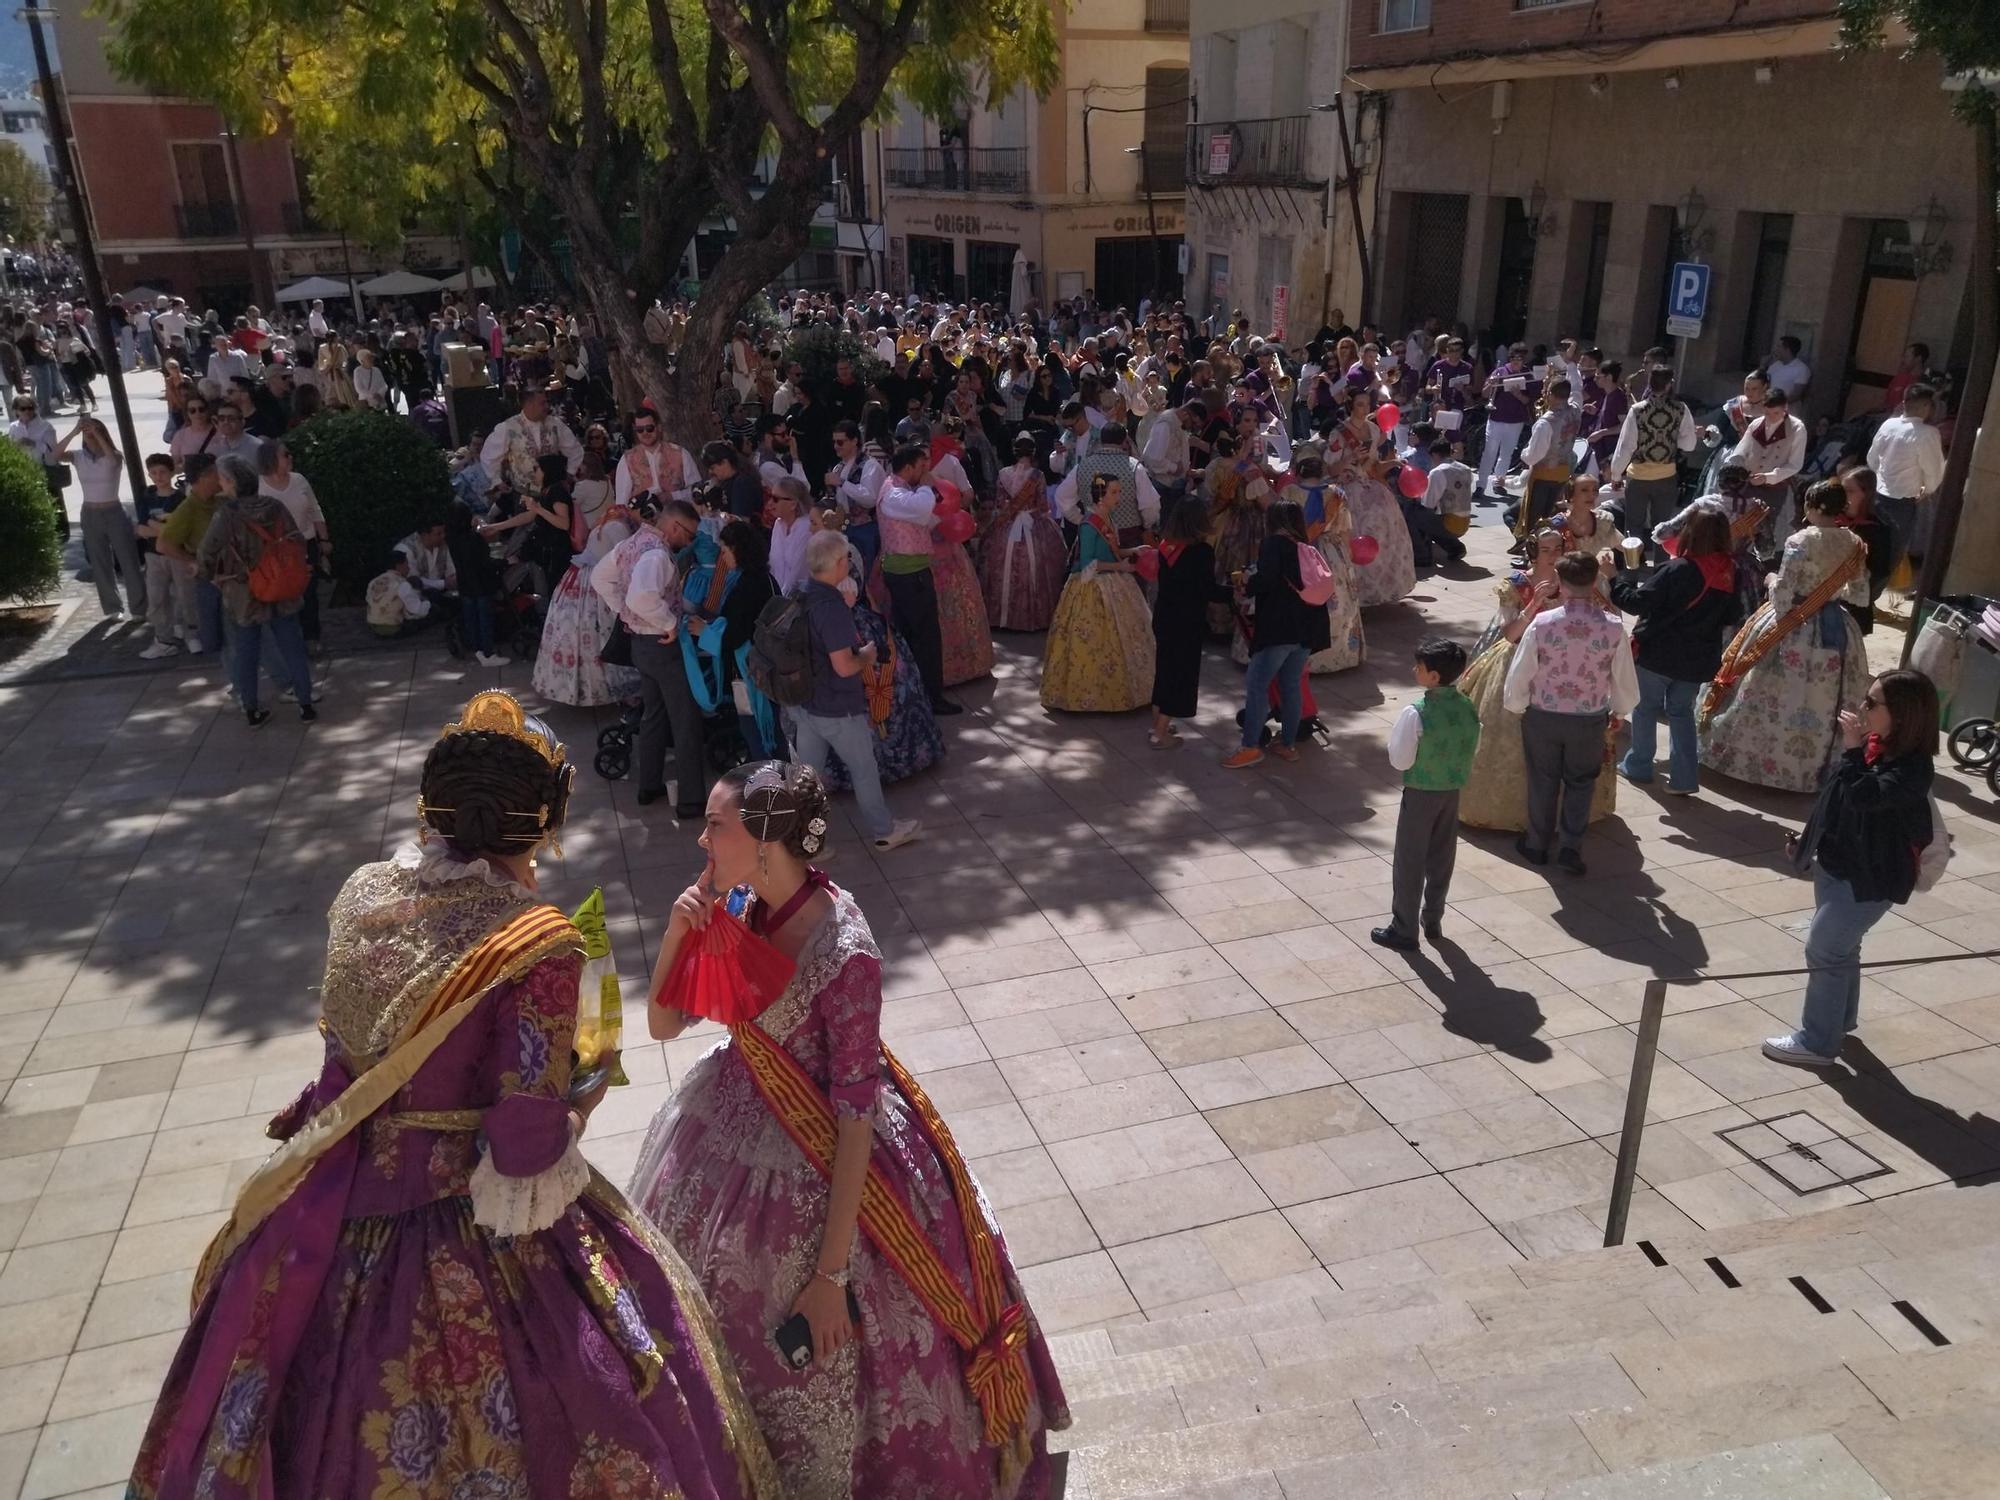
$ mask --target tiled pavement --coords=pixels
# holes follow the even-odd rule
[[[1366,941],[1386,910],[1396,788],[1381,749],[1420,629],[1475,633],[1493,598],[1485,571],[1425,584],[1412,604],[1369,613],[1370,665],[1315,685],[1336,738],[1295,765],[1221,771],[1240,674],[1212,661],[1200,738],[1174,755],[1149,752],[1142,719],[1048,716],[1036,703],[1037,641],[1006,641],[995,683],[967,688],[945,768],[890,795],[927,824],[923,841],[881,859],[846,839],[831,872],[863,901],[888,962],[884,1034],[939,1102],[995,1205],[1079,1400],[1072,1494],[1160,1493],[1203,1471],[1231,1495],[1707,1494],[1713,1469],[1668,1473],[1654,1490],[1589,1490],[1594,1473],[1707,1454],[1658,1437],[1706,1430],[1701,1412],[1562,1426],[1539,1475],[1539,1419],[1475,1486],[1391,1451],[1416,1406],[1349,1397],[1421,1387],[1436,1421],[1467,1427],[1570,1310],[1518,1302],[1535,1288],[1627,1274],[1631,1257],[1572,1256],[1599,1242],[1640,993],[1647,978],[1796,966],[1810,895],[1773,857],[1802,801],[1729,786],[1680,802],[1621,787],[1618,817],[1592,836],[1588,880],[1521,868],[1493,837],[1462,845],[1446,945],[1403,959]],[[421,755],[469,691],[492,682],[427,651],[336,659],[322,721],[308,732],[282,715],[254,736],[225,707],[211,666],[0,693],[0,1233],[0,1497],[115,1493],[180,1326],[195,1258],[266,1143],[261,1126],[313,1068],[324,909],[347,872],[408,835]],[[1824,1080],[1763,1062],[1755,1042],[1796,1018],[1795,979],[1709,981],[1673,990],[1630,1234],[1662,1244],[1774,1244],[1850,1214],[1877,1238],[1840,1265],[1914,1254],[1921,1205],[1991,1195],[1910,1191],[2000,1166],[2000,964],[1974,960],[1871,974],[1865,985],[1863,1070]],[[621,969],[636,992],[671,897],[698,867],[691,832],[585,771],[548,889],[560,901],[605,885]],[[2000,845],[1983,787],[1952,777],[1942,791],[1959,843],[1947,881],[1884,921],[1867,956],[1910,959],[1991,945],[2000,898]],[[1718,1313],[1693,1290],[1649,1303],[1557,1378],[1686,1395]],[[633,1084],[594,1117],[589,1151],[615,1180],[629,1173],[645,1124],[714,1032],[627,1052]],[[1837,1494],[1817,1426],[1792,1430],[1733,1495]],[[1890,1356],[1908,1341],[1844,1313],[1843,1357]],[[1247,1441],[1250,1461],[1226,1473],[1174,1465],[1185,1427],[1211,1458]],[[594,737],[588,715],[554,716],[578,752]],[[1303,1361],[1316,1393],[1286,1392],[1284,1367]],[[1895,1417],[1930,1415],[1918,1386]],[[1482,529],[1475,556],[1495,563],[1500,543]]]

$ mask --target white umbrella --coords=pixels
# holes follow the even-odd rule
[[[350,294],[350,283],[316,275],[305,278],[276,292],[276,300],[281,303],[347,298]]]
[[[392,297],[417,295],[440,290],[445,286],[443,282],[405,270],[399,269],[362,283],[359,290],[364,294],[375,297]]]
[[[1030,299],[1028,263],[1024,250],[1017,248],[1012,264],[1010,282],[1009,304],[1012,314],[1017,317],[1023,314]]]
[[[471,286],[476,289],[491,289],[497,284],[491,271],[481,266],[474,266],[471,271]],[[467,284],[466,273],[462,270],[442,273],[440,279],[446,290],[464,290]]]
[[[149,307],[163,294],[156,289],[142,285],[122,294],[123,301],[128,304],[142,304]]]

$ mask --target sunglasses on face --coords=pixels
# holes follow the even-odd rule
[[[658,431],[656,426],[651,424],[637,425],[635,429],[637,434],[641,436],[651,435]]]

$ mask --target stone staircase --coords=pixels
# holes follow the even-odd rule
[[[1937,1189],[1705,1234],[1369,1288],[1269,1300],[1155,1322],[1124,1320],[1052,1339],[1076,1421],[1055,1443],[1069,1451],[1069,1500],[1173,1495],[1238,1500],[1858,1500],[1995,1500],[2000,1482],[2000,1185]]]

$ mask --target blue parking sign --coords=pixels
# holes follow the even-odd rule
[[[1699,326],[1704,318],[1710,283],[1710,267],[1702,263],[1678,262],[1672,267],[1668,300],[1669,323],[1692,324],[1694,329],[1683,335],[1678,328],[1669,330],[1680,336],[1696,337],[1699,333]]]

